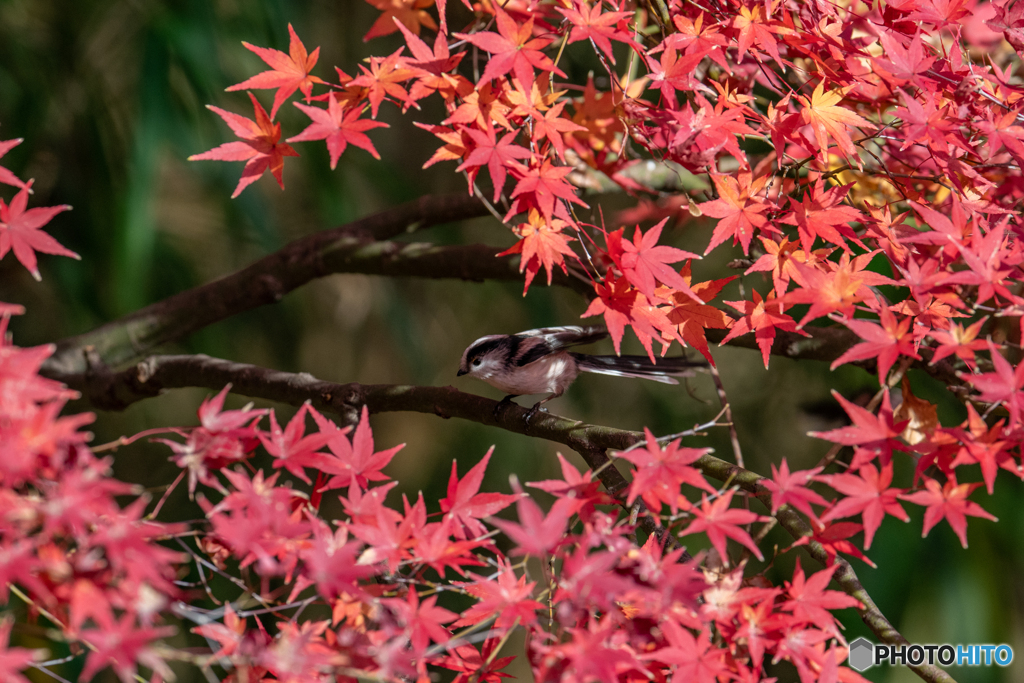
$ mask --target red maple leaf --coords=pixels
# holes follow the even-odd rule
[[[782,218],[781,222],[797,226],[801,243],[805,252],[810,254],[816,236],[848,250],[847,239],[860,246],[864,246],[848,223],[854,221],[864,221],[865,217],[862,213],[850,206],[841,204],[851,186],[835,187],[825,190],[821,181],[817,181],[809,193],[805,193],[801,201],[789,197],[793,212]]]
[[[399,623],[403,625],[415,652],[422,653],[431,642],[445,643],[450,640],[451,635],[443,625],[454,620],[457,615],[446,609],[436,605],[437,595],[431,595],[421,602],[415,587],[409,590],[406,598],[386,598],[380,601],[398,616]]]
[[[359,561],[363,545],[360,541],[351,539],[347,527],[341,527],[332,533],[325,523],[317,518],[312,525],[312,539],[305,543],[300,553],[303,563],[303,577],[308,585],[315,585],[321,596],[330,601],[343,595],[358,596],[366,595],[360,585],[360,581],[376,574],[377,570],[373,567]]]
[[[978,463],[980,467],[987,491],[991,495],[993,491],[995,477],[999,466],[1017,474],[1017,462],[1008,451],[1011,441],[1006,438],[1005,420],[1000,420],[990,428],[972,404],[967,402],[968,418],[956,432],[961,445],[956,458],[949,467],[954,468],[965,463]]]
[[[644,655],[644,660],[661,662],[674,666],[673,680],[687,681],[694,683],[716,683],[720,677],[728,677],[729,670],[725,662],[727,652],[712,645],[708,629],[702,629],[696,637],[671,618],[664,618],[659,625],[668,641],[668,646]]]
[[[81,637],[92,646],[81,675],[83,679],[90,680],[98,672],[110,664],[122,683],[132,683],[135,679],[137,665],[142,665],[158,673],[168,680],[173,679],[173,673],[155,649],[151,647],[151,641],[168,636],[176,632],[173,626],[157,627],[148,627],[137,624],[135,615],[127,611],[118,622],[100,630],[85,630]]]
[[[214,641],[220,644],[221,648],[210,656],[216,659],[225,656],[232,656],[242,642],[247,626],[246,619],[238,616],[230,602],[225,605],[224,623],[210,622],[194,628],[192,632]]]
[[[310,457],[315,467],[331,477],[321,490],[327,490],[347,487],[354,482],[364,489],[368,487],[369,481],[382,481],[389,478],[381,471],[405,444],[401,444],[392,448],[374,453],[374,443],[368,415],[368,408],[364,405],[361,412],[361,417],[350,442],[347,436],[349,428],[340,428],[330,420],[315,412],[311,413],[320,430],[326,437],[326,443],[331,453],[317,453]]]
[[[279,425],[274,412],[270,412],[270,432],[259,431],[257,434],[267,452],[275,459],[273,464],[275,468],[284,468],[308,484],[310,480],[303,469],[308,466],[315,466],[310,457],[328,442],[328,436],[321,432],[305,435],[306,411],[316,411],[306,402],[295,414],[283,431]]]
[[[879,39],[888,59],[872,58],[873,63],[879,68],[877,73],[893,85],[899,87],[911,82],[920,87],[925,87],[930,80],[920,75],[927,72],[936,59],[928,55],[921,33],[915,34],[908,47],[904,47],[899,35],[894,32],[886,31],[879,31]]]
[[[633,12],[604,12],[601,4],[589,6],[582,0],[573,0],[573,8],[554,7],[572,26],[568,40],[569,44],[584,40],[592,40],[594,45],[606,55],[614,66],[615,61],[610,40],[626,43],[639,49],[639,45],[634,41],[630,33],[622,28],[629,19],[633,17]]]
[[[966,284],[978,286],[975,304],[981,304],[991,299],[998,294],[1005,302],[1017,305],[1024,304],[1024,300],[1008,289],[1016,283],[1017,265],[1021,262],[1020,244],[1006,238],[1006,222],[1001,222],[986,233],[977,228],[970,234],[970,246],[956,244],[961,256],[971,269],[954,273],[943,282],[947,284]]]
[[[724,48],[727,44],[725,37],[719,32],[719,26],[716,22],[712,21],[705,24],[705,15],[702,10],[694,19],[678,13],[672,18],[677,30],[666,37],[665,41],[667,46],[682,48],[687,55],[698,53],[706,54],[721,66],[723,70],[731,72],[731,68],[726,60]]]
[[[489,521],[506,534],[516,545],[512,554],[526,554],[537,557],[547,557],[565,540],[568,522],[574,513],[577,503],[571,498],[558,498],[546,516],[540,508],[529,496],[523,495],[521,491],[516,492],[522,496],[516,502],[519,524],[498,518],[494,518]]]
[[[851,258],[848,252],[843,253],[838,264],[823,260],[809,265],[794,258],[788,261],[794,279],[801,288],[787,293],[781,299],[787,304],[810,304],[810,308],[798,324],[798,329],[813,319],[835,312],[848,316],[853,316],[855,304],[866,300],[875,310],[881,306],[870,288],[882,284],[896,284],[892,279],[866,269],[878,251]]]
[[[770,292],[767,299],[762,299],[760,294],[754,289],[751,301],[725,301],[744,316],[735,321],[729,333],[719,345],[723,345],[734,338],[753,331],[765,365],[768,369],[771,351],[776,335],[776,330],[797,331],[797,324],[790,316],[783,313],[783,301],[775,298],[774,292]]]
[[[518,622],[519,626],[528,626],[537,620],[536,611],[545,608],[542,604],[530,598],[536,582],[527,583],[525,575],[517,578],[510,565],[499,560],[500,569],[496,580],[482,578],[473,583],[460,584],[467,593],[480,600],[462,613],[462,617],[453,625],[457,627],[472,625],[496,616],[494,628],[505,629]]]
[[[575,123],[561,114],[567,102],[563,100],[558,102],[545,112],[542,117],[535,109],[531,114],[533,127],[533,141],[538,144],[546,137],[555,149],[558,157],[564,160],[565,150],[564,135],[568,133],[588,131],[588,129]]]
[[[621,240],[622,254],[619,261],[623,275],[645,296],[650,300],[657,300],[655,293],[655,280],[659,281],[672,288],[685,294],[698,303],[704,303],[690,288],[681,275],[667,265],[686,259],[700,259],[700,256],[677,248],[658,244],[661,233],[668,219],[664,218],[644,235],[637,225],[632,243],[627,240]]]
[[[559,453],[556,453],[561,468],[562,478],[527,483],[529,486],[543,490],[560,498],[565,498],[574,501],[574,512],[578,513],[583,521],[587,521],[595,511],[595,505],[602,504],[613,504],[616,500],[605,492],[600,490],[601,481],[595,477],[590,470],[582,474]]]
[[[727,537],[735,540],[750,550],[759,559],[763,559],[763,555],[750,536],[741,526],[759,521],[765,521],[769,519],[747,510],[729,507],[735,490],[726,491],[713,501],[709,502],[706,494],[702,494],[701,506],[691,508],[690,512],[695,519],[679,534],[684,536],[702,532],[706,532],[714,547],[718,552],[724,563],[729,564],[726,543]]]
[[[978,374],[962,374],[963,379],[971,383],[981,393],[980,400],[991,403],[1003,403],[1009,412],[1011,420],[1011,426],[1015,426],[1021,422],[1021,410],[1024,405],[1024,394],[1020,393],[1024,385],[1024,363],[1020,363],[1016,369],[1003,356],[996,345],[989,340],[989,346],[994,372]]]
[[[762,485],[772,493],[772,512],[774,516],[782,505],[787,504],[802,512],[812,519],[817,518],[810,504],[826,507],[830,504],[821,495],[806,487],[823,468],[790,472],[787,461],[784,457],[780,468],[776,468],[775,463],[771,463],[772,477],[761,480]]]
[[[499,5],[495,4],[494,9],[498,32],[479,32],[471,34],[453,33],[457,37],[467,41],[492,54],[478,83],[490,81],[507,74],[514,75],[527,92],[532,88],[534,77],[534,67],[547,72],[553,72],[563,77],[567,76],[541,50],[552,42],[549,38],[533,37],[534,20],[532,17],[520,25]]]
[[[308,101],[311,96],[313,84],[325,82],[310,73],[318,60],[319,46],[309,55],[290,23],[288,27],[290,36],[289,55],[275,49],[258,47],[243,41],[245,47],[255,53],[272,68],[254,76],[241,83],[228,87],[227,92],[251,89],[277,89],[269,118],[274,119],[281,104],[297,90],[300,90]]]
[[[929,364],[934,364],[949,356],[954,355],[964,361],[967,366],[973,370],[975,366],[975,352],[988,348],[985,340],[977,338],[981,328],[988,319],[987,315],[966,328],[959,323],[951,325],[948,330],[935,329],[929,330],[928,335],[938,342]]]
[[[488,532],[479,519],[493,515],[521,497],[516,495],[493,493],[478,493],[487,465],[494,449],[492,445],[482,460],[469,471],[460,481],[457,474],[457,462],[453,460],[452,470],[447,489],[447,496],[439,501],[442,512],[455,522],[453,532],[458,539],[469,539],[484,536]]]
[[[906,490],[890,487],[893,477],[893,467],[891,462],[882,466],[880,473],[873,464],[868,463],[860,467],[856,474],[848,473],[822,476],[817,478],[845,496],[836,502],[821,518],[825,522],[858,514],[862,516],[865,535],[864,549],[869,549],[875,533],[886,513],[907,522],[909,517],[896,498]]]
[[[677,106],[676,91],[690,91],[694,89],[694,84],[692,76],[696,68],[703,59],[704,55],[700,53],[681,55],[673,47],[662,51],[660,60],[648,56],[647,60],[650,72],[650,82],[649,89],[660,91],[665,103],[673,109]]]
[[[368,151],[376,160],[381,158],[365,131],[376,128],[389,127],[387,123],[359,118],[362,112],[360,107],[345,107],[332,92],[326,110],[319,107],[305,105],[297,102],[293,103],[314,121],[299,134],[287,139],[287,142],[311,141],[325,139],[331,160],[331,170],[335,169],[339,158],[349,143]]]
[[[468,83],[465,78],[451,72],[455,70],[466,53],[462,52],[451,55],[445,30],[437,33],[432,51],[422,40],[399,22],[397,27],[402,31],[413,58],[404,59],[404,66],[413,70],[418,79],[410,90],[410,99],[417,101],[433,92],[439,92],[446,101],[452,100],[463,84]]]
[[[345,526],[356,536],[367,544],[366,550],[359,556],[357,564],[370,566],[382,562],[386,563],[389,572],[396,572],[401,563],[411,558],[410,549],[415,545],[414,529],[421,527],[425,522],[425,505],[421,494],[414,506],[403,516],[388,508],[381,507],[378,511],[375,519],[362,523],[350,523]]]
[[[255,121],[208,104],[207,108],[217,113],[242,140],[223,144],[206,152],[188,157],[190,161],[205,160],[246,161],[241,178],[231,197],[236,197],[248,186],[260,178],[266,170],[270,171],[283,190],[283,160],[285,156],[300,156],[288,144],[280,142],[281,130],[280,123],[273,123],[253,94],[249,93],[255,112]]]
[[[581,317],[603,314],[614,344],[616,353],[620,353],[621,341],[626,325],[630,325],[654,363],[653,340],[657,339],[666,346],[673,339],[683,343],[676,325],[670,321],[664,310],[651,304],[646,297],[630,285],[625,278],[617,278],[610,272],[606,275],[604,283],[595,283],[596,297]]]
[[[732,27],[738,30],[737,42],[738,46],[738,60],[742,58],[751,45],[755,44],[760,48],[766,51],[781,67],[785,65],[778,51],[778,45],[771,33],[786,29],[778,28],[766,17],[762,20],[762,13],[768,14],[768,7],[756,4],[752,7],[741,5],[738,9],[738,14],[733,18]]]
[[[967,521],[966,516],[976,516],[998,522],[996,517],[987,512],[978,504],[968,500],[968,496],[982,483],[972,483],[958,484],[954,474],[950,473],[948,479],[944,485],[933,479],[924,476],[925,490],[901,495],[901,499],[926,507],[923,526],[922,537],[926,537],[929,531],[940,521],[945,518],[958,536],[964,549],[968,547],[966,532]]]
[[[819,543],[827,556],[826,568],[833,566],[839,553],[850,555],[863,561],[871,567],[876,567],[875,563],[867,557],[848,539],[863,529],[862,525],[852,522],[837,522],[821,523],[811,520],[812,534],[804,536],[793,543],[789,548],[794,548],[809,544],[812,541]]]
[[[68,205],[27,209],[28,195],[31,191],[31,180],[15,196],[8,205],[0,197],[0,260],[12,249],[15,256],[37,281],[41,280],[35,252],[66,256],[76,259],[81,259],[78,254],[62,246],[51,236],[41,230],[57,214],[72,208]]]
[[[575,189],[565,178],[574,169],[570,166],[555,166],[547,157],[539,162],[527,167],[512,161],[510,165],[522,176],[511,196],[513,201],[505,220],[531,207],[540,210],[546,220],[550,220],[556,212],[568,219],[567,213],[561,204],[556,208],[556,200],[561,199],[588,208],[586,204],[577,197]]]
[[[680,486],[685,483],[713,494],[717,491],[706,480],[699,470],[691,465],[710,451],[706,449],[680,447],[681,439],[677,439],[663,448],[650,430],[645,427],[645,447],[620,452],[619,457],[633,463],[635,468],[627,502],[629,506],[640,496],[652,511],[660,512],[663,503],[667,504],[675,515],[681,506],[688,509],[690,503],[680,494]]]
[[[826,432],[809,432],[810,436],[827,440],[845,445],[857,447],[854,459],[848,469],[855,471],[877,456],[884,466],[891,461],[893,449],[905,450],[905,446],[897,440],[902,433],[907,421],[895,423],[888,391],[883,393],[882,405],[877,416],[862,407],[850,402],[833,389],[832,394],[840,403],[852,421],[854,426],[840,428]]]
[[[500,637],[493,637],[485,640],[479,651],[474,645],[467,644],[447,649],[448,655],[437,661],[437,666],[453,671],[461,672],[452,683],[499,683],[505,678],[513,678],[511,674],[504,673],[499,670],[516,660],[516,656],[494,657],[505,643],[507,639]]]
[[[877,359],[877,366],[879,382],[884,387],[890,369],[896,360],[901,355],[917,359],[921,358],[916,351],[916,345],[910,327],[913,320],[908,317],[898,321],[893,313],[884,306],[879,313],[881,325],[866,320],[852,319],[842,320],[844,324],[857,334],[863,341],[850,348],[832,363],[831,369],[855,360]]]
[[[529,159],[532,152],[514,143],[519,131],[507,132],[499,141],[493,127],[489,124],[482,130],[468,128],[466,131],[473,142],[474,146],[463,162],[456,170],[458,173],[470,168],[470,179],[475,178],[478,169],[486,164],[490,175],[494,189],[493,201],[497,202],[505,185],[506,177],[506,167],[513,159]]]
[[[792,582],[786,582],[787,600],[781,604],[780,609],[791,612],[795,619],[811,624],[824,631],[838,635],[837,622],[831,611],[839,609],[862,606],[859,600],[841,591],[826,590],[835,572],[839,567],[835,564],[817,572],[807,580],[798,557]]]
[[[595,283],[595,297],[588,308],[580,317],[584,318],[597,315],[604,315],[605,324],[608,329],[613,342],[616,354],[621,354],[621,343],[626,327],[631,321],[632,310],[640,298],[646,304],[646,300],[638,291],[631,287],[626,278],[616,278],[609,273],[603,283]]]
[[[773,230],[767,218],[761,215],[772,206],[755,197],[764,188],[769,176],[762,176],[753,182],[751,173],[745,171],[738,174],[738,179],[727,175],[711,174],[720,198],[699,205],[702,214],[721,219],[716,226],[711,240],[706,250],[705,255],[729,237],[733,237],[733,244],[741,243],[745,255],[749,253],[750,242],[756,230],[768,228]]]

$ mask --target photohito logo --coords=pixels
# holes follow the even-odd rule
[[[872,643],[863,637],[850,642],[848,661],[849,666],[858,672],[862,672],[874,665],[885,663],[892,665],[903,665],[938,664],[942,666],[990,666],[994,664],[1006,667],[1013,661],[1013,649],[1005,644],[995,645],[991,644],[953,645],[949,644],[909,645],[881,645]]]

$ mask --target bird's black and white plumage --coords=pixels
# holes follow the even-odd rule
[[[605,326],[568,326],[534,329],[511,335],[489,335],[476,340],[465,350],[460,363],[459,376],[466,375],[478,378],[507,393],[506,399],[516,396],[547,393],[551,395],[536,404],[535,409],[543,403],[562,395],[581,372],[647,379],[670,384],[679,384],[675,377],[693,375],[695,368],[706,367],[705,363],[681,357],[663,358],[653,362],[646,356],[595,356],[566,351],[571,347],[599,341],[610,336]]]

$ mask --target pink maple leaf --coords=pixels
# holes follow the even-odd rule
[[[758,521],[768,521],[769,518],[758,515],[748,510],[729,508],[735,490],[728,490],[709,503],[706,493],[702,495],[702,501],[700,507],[693,507],[690,512],[695,518],[679,535],[684,536],[705,531],[724,563],[728,564],[728,556],[726,547],[727,537],[735,540],[751,550],[757,558],[763,560],[763,556],[751,537],[741,526]]]
[[[27,202],[31,187],[31,181],[24,185],[8,205],[0,198],[0,260],[12,249],[15,256],[29,271],[36,280],[41,280],[35,252],[66,256],[77,259],[81,259],[78,254],[64,247],[48,234],[40,230],[57,214],[72,208],[68,205],[27,209]],[[4,182],[1,176],[0,182]]]

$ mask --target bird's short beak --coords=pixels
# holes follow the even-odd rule
[[[457,373],[457,376],[462,376],[469,373],[468,372],[468,371],[460,369]]]

